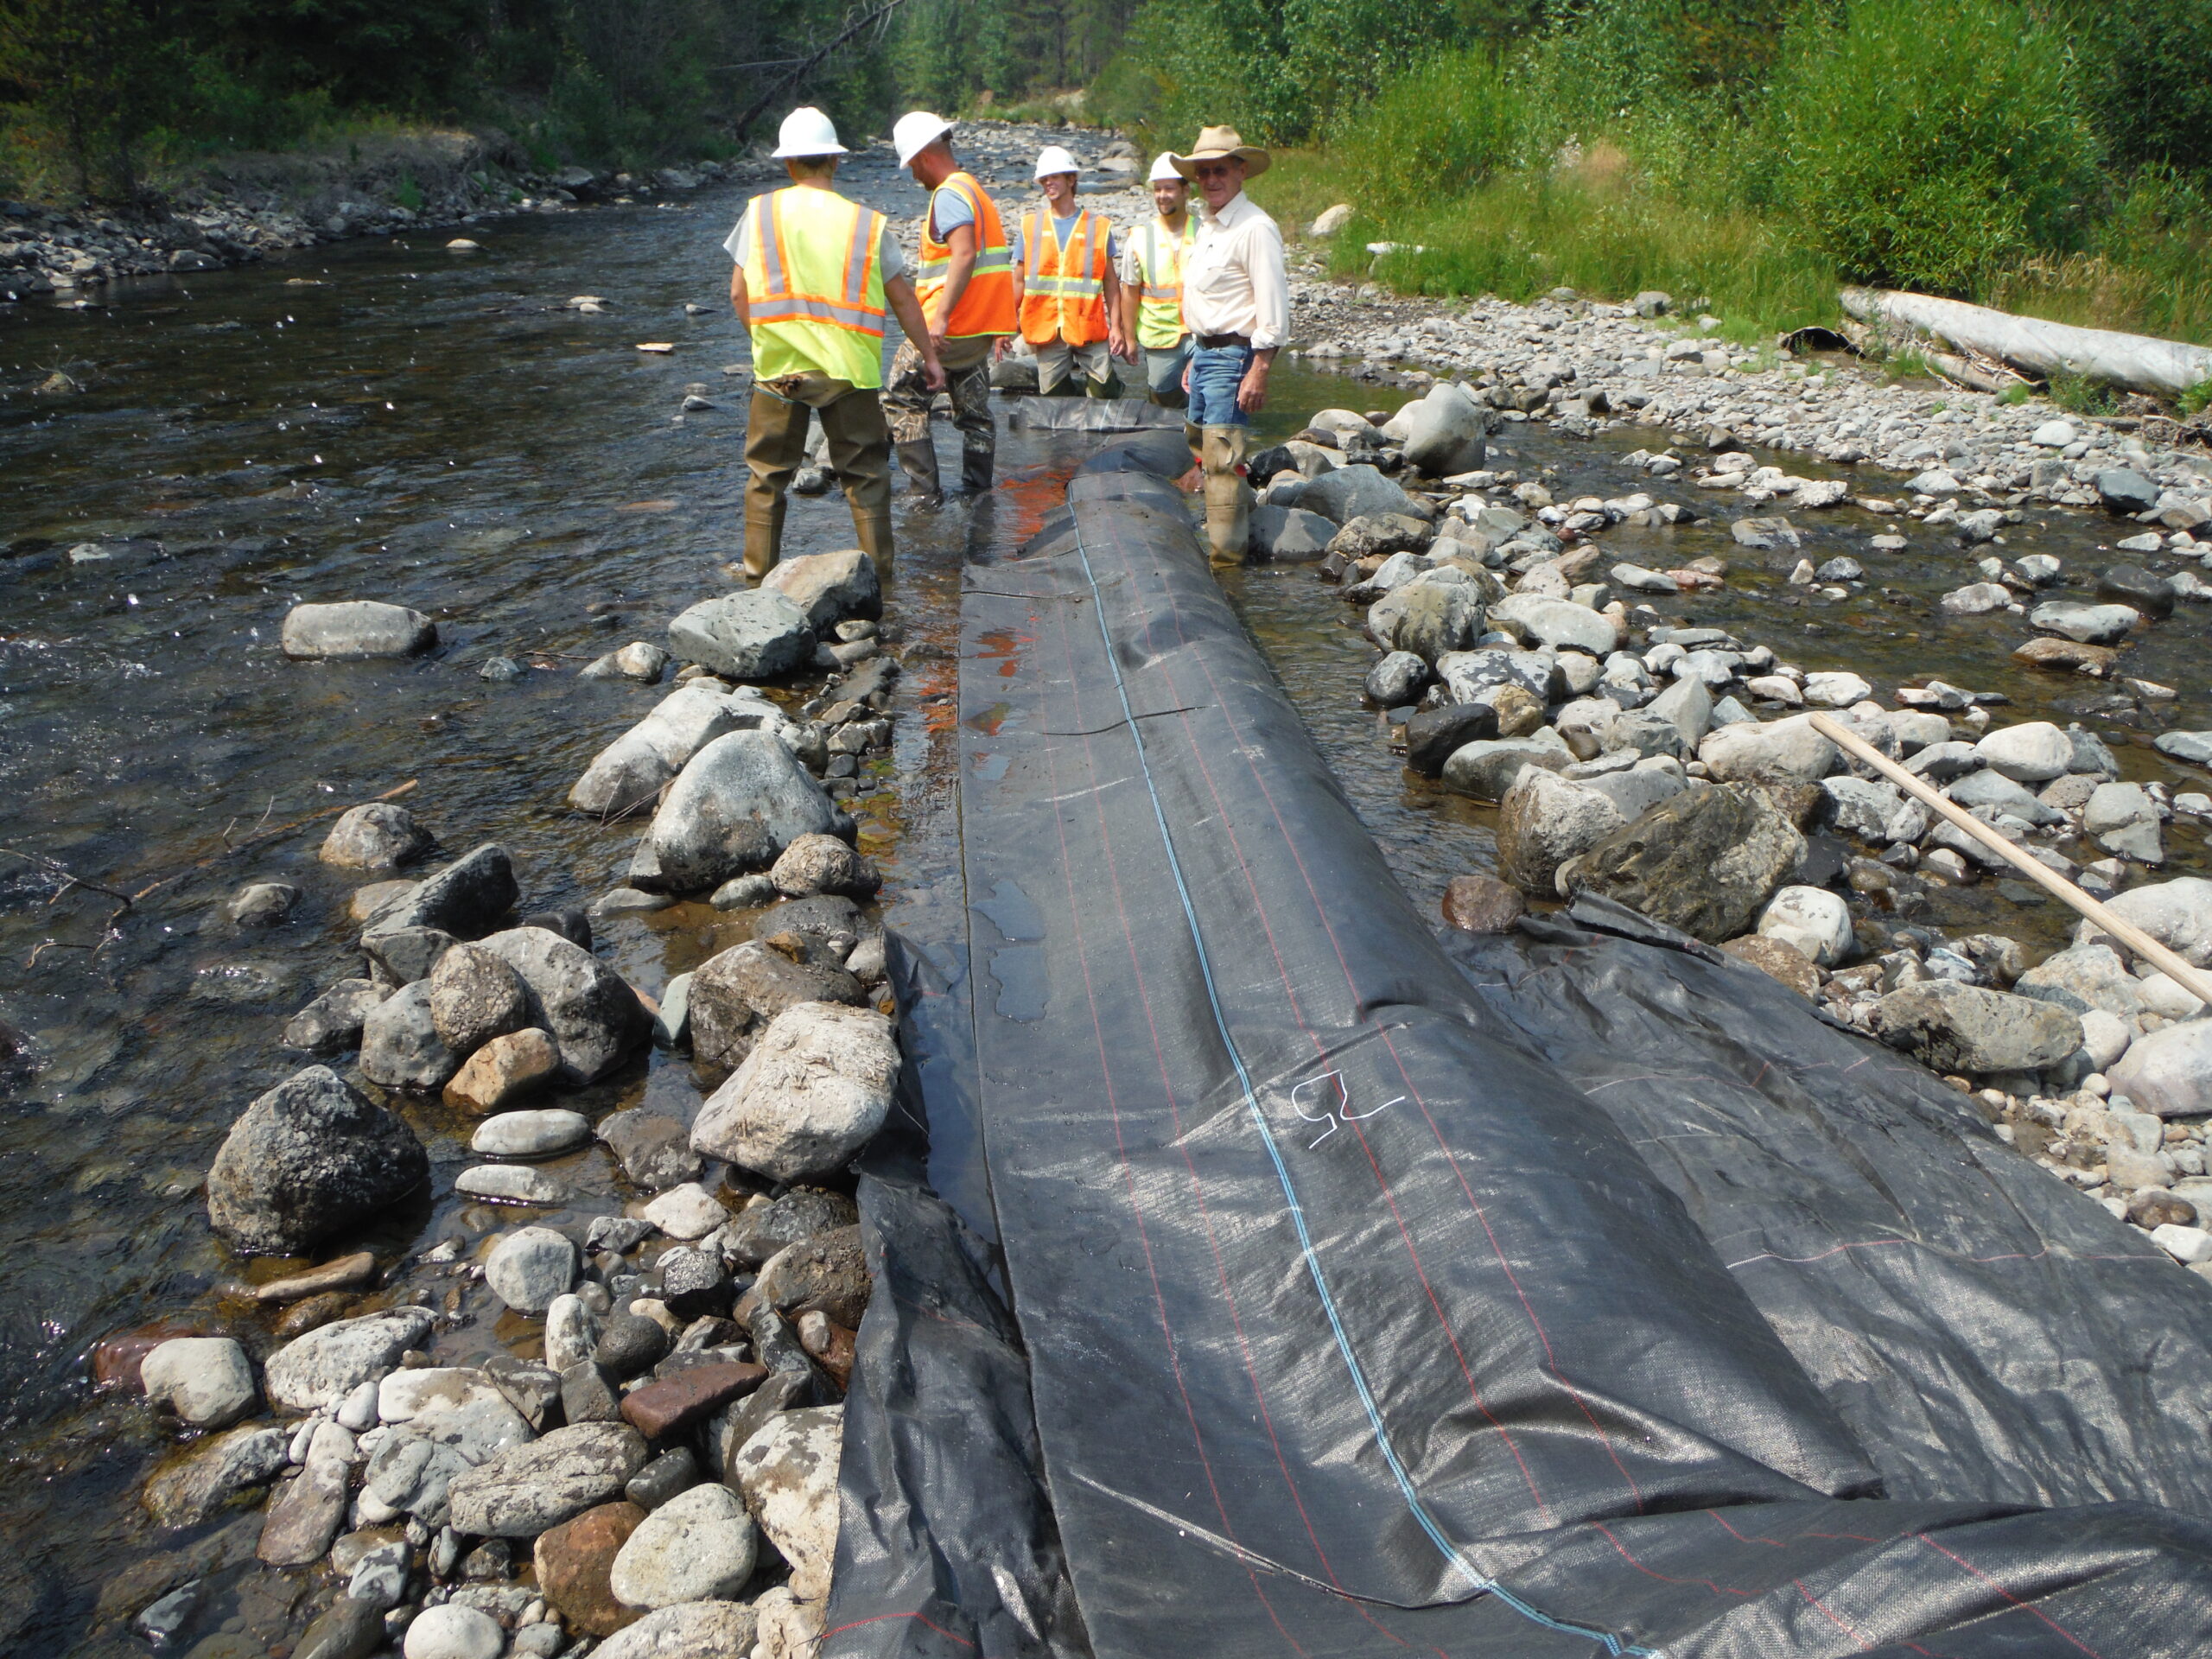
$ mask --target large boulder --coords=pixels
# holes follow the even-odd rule
[[[323,604],[296,604],[285,617],[282,631],[282,648],[288,658],[312,659],[358,659],[404,657],[430,650],[437,642],[437,630],[429,617],[406,607],[378,601],[359,601]]]
[[[1562,891],[1600,895],[1716,944],[1746,933],[1763,907],[1803,859],[1806,843],[1796,827],[1763,788],[1726,785],[1683,792],[1650,810],[1563,867],[1557,880]]]
[[[881,588],[876,567],[868,555],[857,548],[815,555],[784,557],[760,582],[761,590],[775,592],[790,601],[817,634],[828,633],[840,620],[879,618],[881,613]]]
[[[1446,655],[1465,651],[1484,630],[1486,609],[1478,588],[1464,581],[1440,582],[1421,578],[1393,590],[1368,610],[1368,634],[1381,648],[1410,652],[1432,664]]]
[[[1580,651],[1601,658],[1618,648],[1621,632],[1612,619],[1573,601],[1529,594],[1514,594],[1490,607],[1489,620],[1493,626],[1513,634],[1528,645]]]
[[[795,1006],[808,1003],[835,1003],[856,1007],[867,1004],[867,993],[855,976],[831,962],[798,961],[756,939],[718,953],[694,972],[690,990],[689,1008],[694,1055],[709,1065],[734,1066],[744,1058],[757,1024],[773,1020]]]
[[[399,1117],[367,1100],[327,1067],[313,1065],[257,1098],[232,1126],[208,1174],[208,1208],[212,1224],[239,1249],[255,1253],[300,1254],[419,1189],[428,1179],[428,1156],[420,1141]]]
[[[2034,1072],[2060,1063],[2083,1045],[2081,1020],[2051,1003],[1943,979],[1929,979],[1892,992],[1876,1002],[1870,1016],[1872,1033],[1892,1047],[1910,1052],[1932,1069],[1946,1073]]]
[[[2114,1093],[2126,1095],[2139,1108],[2162,1117],[2196,1116],[2212,1112],[2212,1020],[2196,1020],[2164,1027],[2134,1039],[2108,1076]]]
[[[458,1532],[484,1537],[531,1538],[620,1494],[624,1486],[644,1465],[648,1450],[644,1438],[626,1423],[589,1421],[555,1430],[536,1441],[510,1448],[452,1481],[448,1496],[452,1523]]]
[[[818,641],[804,612],[784,594],[766,588],[721,595],[693,605],[670,622],[669,642],[677,657],[736,680],[773,678],[810,664]]]
[[[715,682],[680,686],[654,707],[647,715],[600,752],[569,793],[569,803],[575,810],[602,817],[615,817],[651,802],[701,749],[716,738],[736,731],[765,730],[782,738],[793,730],[777,706],[749,690],[730,693]]]
[[[1606,835],[1623,826],[1627,820],[1607,794],[1568,780],[1540,766],[1524,767],[1501,802],[1497,832],[1498,873],[1529,893],[1548,898],[1554,895],[1557,868],[1568,859],[1588,850]]]
[[[1490,429],[1488,411],[1459,385],[1440,381],[1423,398],[1400,412],[1407,431],[1402,449],[1407,462],[1432,476],[1443,477],[1482,467],[1486,454],[1485,438]]]
[[[1716,780],[1783,785],[1820,782],[1834,767],[1838,756],[1837,746],[1810,726],[1807,716],[1799,715],[1766,723],[1739,721],[1713,729],[1700,744],[1698,754]]]
[[[496,843],[485,843],[432,874],[391,906],[378,912],[365,935],[365,940],[411,928],[432,928],[458,938],[473,938],[491,929],[514,905],[519,894],[507,852]]]
[[[384,1311],[318,1327],[269,1355],[264,1368],[264,1384],[271,1405],[303,1413],[337,1404],[365,1382],[378,1381],[397,1366],[404,1353],[420,1345],[431,1329],[432,1318],[425,1308],[409,1306]]]
[[[519,927],[490,936],[480,946],[513,970],[526,989],[525,1026],[550,1032],[559,1052],[562,1077],[572,1083],[594,1083],[614,1069],[630,1052],[651,1038],[651,1019],[633,990],[617,973],[588,950],[543,927]]]
[[[901,1062],[888,1020],[870,1009],[806,1001],[775,1015],[736,1071],[702,1105],[692,1130],[693,1147],[784,1183],[841,1168],[883,1126]]]
[[[760,732],[734,732],[716,739],[695,755],[663,798],[646,839],[655,872],[649,879],[633,869],[632,880],[654,890],[679,893],[705,891],[735,875],[768,868],[785,849],[804,834],[840,832],[848,823],[819,785],[780,741]]]
[[[2107,902],[2107,907],[2122,920],[2129,922],[2196,966],[2212,964],[2212,880],[2197,877],[2181,877],[2168,881],[2128,889]],[[2076,943],[2108,938],[2091,922],[2085,920],[2076,928]]]
[[[1338,467],[1309,481],[1298,500],[1300,509],[1318,514],[1340,527],[1356,518],[1381,513],[1407,513],[1426,519],[1431,512],[1371,465],[1361,464]]]

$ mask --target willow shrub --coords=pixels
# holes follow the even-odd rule
[[[1995,273],[2039,253],[2065,252],[2081,245],[2103,188],[2099,144],[2085,112],[2066,41],[2010,0],[1849,0],[1834,17],[1808,13],[1787,41],[1767,107],[1766,122],[1774,137],[1776,201],[1800,235],[1855,280],[1952,294],[1970,293]]]
[[[1377,212],[1418,207],[1468,190],[1516,161],[1522,134],[1520,100],[1486,50],[1478,49],[1440,55],[1390,82],[1381,93],[1341,124],[1329,147],[1342,175],[1358,184],[1361,207]]]

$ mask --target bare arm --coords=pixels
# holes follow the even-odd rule
[[[1108,321],[1109,354],[1134,362],[1133,334],[1127,314],[1132,304],[1126,298],[1113,263],[1109,259],[1105,269],[1103,284],[1104,307]]]
[[[909,340],[913,342],[923,359],[926,385],[931,391],[944,390],[945,378],[939,358],[937,340],[929,331],[911,279],[903,275],[887,280],[884,285],[887,302]]]
[[[747,284],[742,265],[737,265],[733,268],[730,289],[730,296],[733,310],[740,321],[749,327],[749,310]]]
[[[938,298],[938,311],[929,330],[941,351],[947,325],[972,277],[978,251],[976,226],[972,223],[954,227],[944,238],[950,255],[945,283]]]

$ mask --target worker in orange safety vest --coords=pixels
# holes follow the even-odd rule
[[[1114,397],[1121,389],[1111,359],[1136,359],[1124,331],[1116,261],[1121,247],[1106,218],[1075,204],[1079,163],[1060,146],[1046,146],[1039,156],[1034,174],[1046,199],[1043,206],[1024,213],[1013,251],[1021,334],[1037,355],[1039,394],[1052,396],[1069,386],[1078,364],[1084,373],[1084,390],[1094,397]]]

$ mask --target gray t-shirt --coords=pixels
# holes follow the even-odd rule
[[[907,274],[907,262],[903,251],[893,238],[887,218],[879,237],[877,259],[883,280],[887,282]],[[750,214],[749,210],[739,221],[723,245],[734,264],[742,266],[750,252]]]

